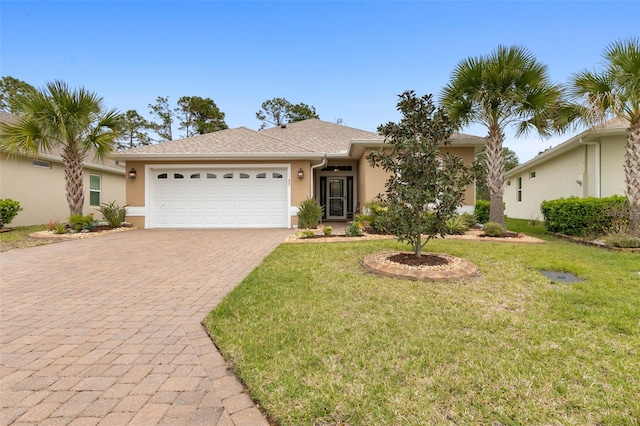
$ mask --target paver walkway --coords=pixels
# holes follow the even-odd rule
[[[291,232],[284,230],[139,230],[0,253],[0,424],[85,425],[161,424],[166,425],[196,424],[209,425],[267,425],[266,420],[244,392],[239,381],[227,369],[224,361],[200,324],[208,312]]]

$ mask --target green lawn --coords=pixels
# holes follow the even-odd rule
[[[15,227],[6,232],[0,232],[0,252],[6,251],[19,248],[26,248],[41,245],[54,243],[61,241],[54,239],[38,239],[30,238],[29,234],[40,231],[46,230],[46,225],[32,225],[34,226]]]
[[[426,251],[447,253],[469,259],[481,269],[481,277],[458,282],[432,283],[383,278],[366,273],[359,264],[366,254],[407,247],[393,241],[281,245],[204,320],[221,351],[250,389],[252,398],[281,425],[349,424],[354,425],[495,424],[521,425],[536,424],[640,424],[640,256],[588,247],[548,238],[545,244],[531,245],[438,239],[427,244]],[[574,273],[585,281],[577,284],[554,284],[537,272],[542,268]],[[526,230],[525,220],[515,224],[510,220],[510,230]]]

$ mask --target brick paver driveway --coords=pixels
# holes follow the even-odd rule
[[[200,324],[208,312],[249,272],[287,236],[288,230],[135,230],[93,238],[0,253],[0,330],[1,424],[75,425],[160,424],[250,425],[267,423],[242,389],[240,383],[226,368],[223,360]]]

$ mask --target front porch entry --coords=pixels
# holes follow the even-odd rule
[[[354,181],[355,177],[354,167],[350,165],[330,165],[320,170],[318,181],[318,192],[317,192],[319,204],[323,207],[323,219],[329,221],[352,220],[357,207],[355,203],[356,198]]]

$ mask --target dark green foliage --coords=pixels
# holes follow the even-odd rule
[[[260,111],[256,112],[256,118],[262,121],[261,129],[268,127],[270,125],[279,126],[283,124],[310,119],[319,119],[320,117],[316,112],[315,107],[302,103],[296,104],[292,104],[284,98],[273,98],[262,103]]]
[[[640,237],[635,236],[627,233],[614,233],[607,235],[604,241],[608,245],[613,247],[624,248],[640,248]]]
[[[115,227],[120,227],[125,220],[127,211],[127,205],[121,207],[116,204],[115,201],[108,203],[103,203],[99,209],[103,216],[110,226]]]
[[[228,129],[226,122],[224,121],[225,113],[221,111],[212,99],[195,96],[184,96],[177,101],[178,107],[176,111],[182,118],[180,122],[180,129],[186,131],[186,137],[210,133],[221,130]]]
[[[83,230],[84,229],[88,229],[96,224],[93,214],[86,215],[78,214],[72,214],[69,219],[69,225],[77,231]]]
[[[323,207],[319,205],[315,199],[309,198],[302,202],[299,206],[298,211],[298,226],[300,229],[309,228],[316,228],[323,214]]]
[[[11,199],[0,199],[0,227],[10,224],[15,217],[22,209],[19,202]]]
[[[410,244],[416,257],[421,257],[421,249],[429,240],[437,235],[444,235],[446,220],[453,215],[463,199],[465,189],[473,181],[474,170],[466,166],[461,158],[450,154],[441,155],[439,147],[448,143],[454,128],[444,110],[435,106],[430,95],[417,97],[414,91],[405,91],[400,97],[397,108],[402,114],[401,122],[382,125],[377,130],[385,136],[386,146],[371,153],[367,158],[371,167],[380,167],[391,175],[386,184],[386,193],[382,200],[386,203],[389,229],[399,240]],[[426,241],[422,241],[422,234],[426,235]]]
[[[500,237],[504,235],[504,228],[500,224],[493,222],[488,222],[483,225],[483,231],[486,236],[493,237]]]
[[[123,122],[122,126],[119,130],[119,135],[116,141],[118,150],[129,149],[136,147],[148,145],[152,142],[151,138],[147,133],[147,131],[152,129],[152,124],[145,119],[135,110],[128,110],[123,115]]]
[[[157,134],[159,138],[159,141],[169,141],[173,139],[172,135],[173,113],[169,105],[168,97],[164,97],[158,96],[155,104],[147,104],[150,110],[150,114],[158,119],[160,122],[152,122],[151,127]]]
[[[605,234],[619,222],[618,212],[628,206],[627,198],[619,195],[605,198],[584,198],[572,197],[541,202],[541,211],[543,215],[546,228],[549,232],[578,236]]]
[[[0,79],[0,110],[4,111],[8,113],[21,115],[20,109],[16,108],[14,100],[17,97],[30,93],[36,92],[36,88],[25,82],[10,76],[5,76]]]
[[[475,215],[470,213],[461,213],[460,217],[465,223],[468,229],[476,225],[477,221]]]
[[[475,206],[474,213],[476,221],[481,224],[485,223],[489,221],[490,205],[490,201],[484,200],[477,200]]]

